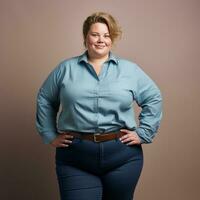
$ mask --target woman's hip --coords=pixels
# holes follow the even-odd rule
[[[80,167],[97,172],[103,172],[119,166],[126,162],[130,159],[135,160],[142,160],[143,156],[142,145],[133,145],[129,146],[123,143],[118,139],[97,143],[91,141],[75,138],[72,142],[69,147],[63,148],[56,148],[56,164],[69,164]]]

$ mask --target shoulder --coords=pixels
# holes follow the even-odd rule
[[[57,67],[60,68],[66,67],[71,65],[72,64],[78,63],[80,56],[74,56],[76,57],[67,58],[60,61]]]
[[[70,65],[78,60],[78,56],[74,57],[61,60],[54,68],[50,73],[49,76],[50,77],[54,78],[52,79],[56,78],[54,79],[58,80],[62,79],[65,75]]]
[[[135,72],[135,73],[141,70],[142,70],[140,66],[135,62],[130,60],[119,57],[117,57],[119,67],[125,70],[127,70],[131,72]]]
[[[65,73],[71,66],[75,67],[74,66],[78,65],[79,61],[79,60],[81,56],[73,56],[75,57],[66,58],[60,61],[54,69],[53,72],[58,73]]]
[[[142,69],[142,67],[135,62],[130,60],[118,57],[118,66],[121,72],[124,72],[122,73],[127,75],[125,76],[133,77],[134,79],[134,81],[138,81],[146,79],[150,80],[151,79],[147,73]]]

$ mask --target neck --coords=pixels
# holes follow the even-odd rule
[[[100,57],[92,56],[88,54],[88,61],[92,63],[102,63],[106,61],[107,59],[108,61],[109,55],[108,53],[107,55]]]

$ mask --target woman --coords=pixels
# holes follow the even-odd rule
[[[56,167],[61,199],[66,200],[129,200],[133,198],[134,191],[141,173],[143,165],[143,160],[142,143],[151,143],[157,131],[161,120],[161,95],[159,89],[151,79],[143,72],[139,66],[134,63],[116,56],[111,51],[112,45],[121,34],[120,29],[112,16],[106,13],[99,12],[93,14],[86,19],[83,25],[83,31],[84,43],[86,50],[82,55],[62,61],[51,73],[43,84],[39,91],[37,101],[37,128],[44,142],[56,148]],[[139,126],[137,127],[134,117],[133,103],[135,100],[142,109],[139,118]],[[57,115],[60,107],[60,111],[57,121]]]

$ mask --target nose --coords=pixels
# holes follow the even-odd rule
[[[102,43],[103,41],[103,36],[101,35],[99,35],[98,40],[98,42]]]

